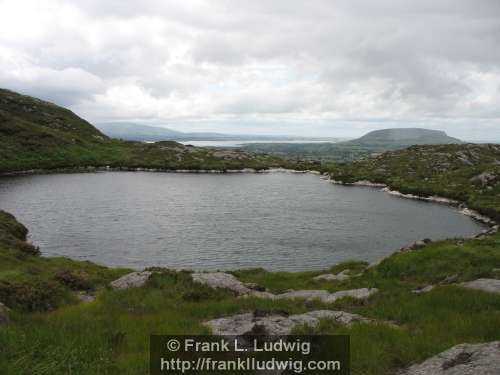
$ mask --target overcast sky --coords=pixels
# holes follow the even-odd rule
[[[423,127],[446,130],[449,134],[467,139],[500,140],[500,0],[300,0],[74,0],[0,0],[0,86],[42,98],[70,108],[91,122],[131,121],[189,131],[217,131],[237,133],[355,136],[370,130],[391,127]]]

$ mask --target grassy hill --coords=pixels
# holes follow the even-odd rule
[[[284,160],[278,157],[266,155],[255,155],[237,150],[231,151],[190,147],[171,141],[148,144],[137,142],[129,142],[113,139],[106,136],[90,124],[65,108],[31,97],[18,94],[8,90],[0,89],[0,173],[37,169],[51,170],[65,168],[74,168],[92,166],[97,167],[108,166],[122,168],[155,168],[172,170],[177,169],[214,169],[219,170],[248,168],[263,169],[271,167],[306,168],[313,167],[311,163],[296,163]]]

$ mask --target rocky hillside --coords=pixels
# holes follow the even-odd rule
[[[89,123],[68,110],[54,104],[7,90],[0,89],[0,173],[37,169],[76,168],[90,166],[107,166],[125,168],[194,169],[192,170],[213,169],[219,170],[248,168],[263,169],[271,167],[308,168],[313,165],[286,161],[280,158],[266,155],[256,155],[240,151],[229,151],[191,147],[174,142],[159,142],[151,145],[139,142],[126,142],[107,137]]]
[[[333,179],[345,182],[354,182],[360,180],[367,180],[384,183],[401,192],[426,196],[433,195],[439,195],[462,201],[490,216],[499,218],[500,208],[500,145],[488,144],[464,144],[458,145],[413,146],[406,149],[388,152],[367,159],[344,164],[339,164],[330,170]]]

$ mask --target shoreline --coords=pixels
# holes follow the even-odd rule
[[[444,197],[434,195],[426,197],[413,194],[404,194],[399,191],[391,189],[387,184],[381,183],[377,183],[366,180],[362,180],[351,183],[347,183],[337,180],[329,179],[328,181],[333,184],[349,186],[359,186],[366,187],[381,188],[380,191],[400,198],[416,200],[447,205],[458,208],[460,213],[488,226],[490,228],[484,233],[479,233],[479,235],[491,232],[492,229],[497,229],[491,233],[493,234],[498,230],[497,223],[495,220],[472,209],[467,207],[466,203]]]
[[[0,173],[0,177],[7,177],[27,175],[50,174],[60,174],[108,172],[141,172],[164,173],[209,174],[239,174],[244,173],[253,174],[276,173],[307,174],[320,175],[324,175],[326,174],[316,170],[302,170],[288,169],[279,167],[275,168],[261,169],[248,168],[219,170],[215,169],[211,170],[203,169],[170,169],[154,168],[132,167],[113,167],[107,166],[103,167],[87,166],[85,167],[66,168],[44,169],[35,169]]]

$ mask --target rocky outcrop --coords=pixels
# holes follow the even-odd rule
[[[344,185],[360,186],[371,187],[380,187],[384,188],[388,186],[387,185],[383,183],[378,183],[366,180],[361,180],[350,183],[333,179],[328,180],[333,184]]]
[[[400,252],[405,252],[414,250],[421,249],[425,247],[432,242],[432,240],[427,238],[426,239],[420,240],[418,240],[407,246],[400,249]]]
[[[454,200],[442,197],[436,196],[427,196],[429,197],[420,196],[412,194],[405,194],[398,191],[392,190],[391,189],[387,187],[388,188],[383,188],[382,191],[392,195],[404,198],[411,199],[421,200],[426,201],[439,203],[444,204],[448,204],[454,206],[458,206],[459,202],[456,200]]]
[[[116,280],[110,283],[110,286],[114,289],[126,289],[134,287],[140,287],[146,284],[153,272],[147,271],[141,271],[139,272],[133,272],[123,276]]]
[[[495,181],[497,177],[493,172],[484,172],[480,174],[475,176],[470,179],[470,182],[474,183],[478,183],[484,186],[488,185],[491,182]]]
[[[337,274],[325,274],[319,275],[313,278],[314,280],[321,281],[341,281],[349,279],[350,277],[349,273],[350,271],[351,270],[347,269]]]
[[[240,314],[216,319],[205,322],[204,325],[210,328],[213,334],[218,335],[243,336],[258,332],[259,334],[274,335],[289,335],[295,327],[304,326],[315,327],[323,319],[332,320],[340,324],[349,325],[357,322],[368,323],[373,323],[376,321],[358,315],[342,311],[322,310],[318,310],[302,314],[290,315],[273,314],[267,315],[256,312]]]
[[[479,290],[492,293],[499,293],[500,295],[500,280],[494,279],[490,279],[482,278],[484,279],[479,279],[459,284],[459,286],[466,288],[472,289]]]
[[[472,237],[476,239],[481,239],[497,233],[499,228],[499,226],[497,225],[495,225],[491,227],[482,231],[478,234],[474,236]]]
[[[254,285],[246,284],[240,281],[233,275],[221,272],[214,272],[212,273],[193,273],[192,276],[193,281],[215,288],[221,288],[228,289],[241,296],[250,296],[275,300],[282,299],[303,299],[307,301],[318,300],[324,303],[331,303],[341,298],[350,297],[357,299],[362,299],[367,298],[378,291],[376,288],[363,288],[351,290],[347,290],[331,293],[325,290],[303,290],[291,291],[280,294],[275,294],[265,291],[260,290]]]
[[[5,324],[9,322],[9,310],[4,304],[0,302],[0,325]]]
[[[500,374],[500,341],[477,344],[464,344],[458,345],[427,360],[420,364],[414,365],[403,371],[398,375],[496,375]]]
[[[361,288],[359,289],[347,290],[339,291],[331,293],[325,290],[302,290],[292,291],[281,294],[266,296],[261,294],[261,298],[282,299],[292,300],[297,299],[302,299],[308,301],[318,300],[324,303],[332,303],[342,298],[349,297],[356,299],[366,299],[378,291],[376,288]]]
[[[477,221],[493,226],[495,223],[495,221],[486,216],[482,215],[478,212],[470,209],[466,207],[463,207],[460,211],[461,214],[468,216],[472,218]],[[486,232],[487,232],[492,229],[491,228],[486,230]]]
[[[211,273],[195,273],[191,274],[193,281],[206,285],[212,288],[219,288],[228,289],[234,292],[239,295],[243,295],[248,294],[253,292],[255,290],[250,288],[240,281],[233,275],[228,273],[218,272],[213,272]]]
[[[436,287],[433,285],[429,285],[421,288],[418,288],[414,290],[412,290],[412,293],[419,294],[427,293],[433,290]]]

